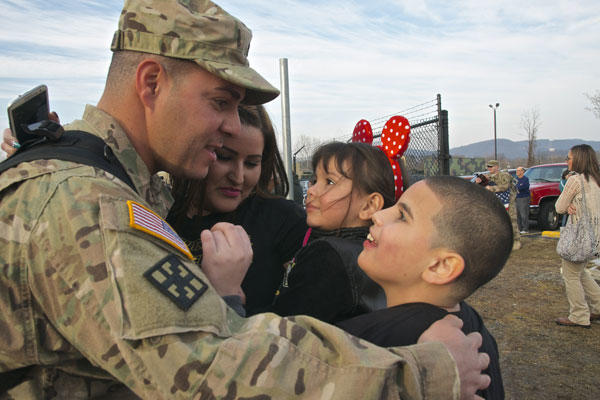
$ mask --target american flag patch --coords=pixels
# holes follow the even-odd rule
[[[193,260],[194,258],[186,244],[175,232],[170,226],[170,225],[154,212],[140,204],[131,200],[127,202],[129,211],[130,221],[130,225],[132,228],[140,230],[160,239],[168,243],[179,250],[186,255],[189,259]]]

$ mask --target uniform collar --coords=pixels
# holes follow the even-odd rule
[[[172,206],[173,199],[167,186],[158,175],[151,175],[147,167],[133,146],[125,131],[117,121],[109,114],[91,105],[86,105],[82,119],[65,126],[65,130],[80,130],[88,132],[102,138],[111,148],[114,154],[124,167],[132,180],[139,194],[153,210],[163,216],[167,215],[168,209]]]

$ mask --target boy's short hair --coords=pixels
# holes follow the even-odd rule
[[[431,248],[446,247],[458,253],[463,257],[465,264],[462,274],[455,280],[457,300],[461,300],[469,296],[478,288],[489,281],[501,271],[511,252],[513,243],[513,232],[510,218],[504,206],[493,193],[478,185],[457,177],[445,176],[437,176],[424,179],[427,185],[435,194],[442,204],[442,208],[432,219],[437,232],[433,235]]]

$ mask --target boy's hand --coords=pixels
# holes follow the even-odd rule
[[[203,271],[210,281],[212,285],[221,296],[232,295],[239,295],[244,299],[241,284],[244,278],[248,268],[251,263],[253,254],[251,244],[248,235],[242,227],[228,223],[221,222],[216,224],[209,230],[202,231],[201,236],[203,253],[201,265]]]
[[[472,333],[466,336],[460,329],[463,323],[460,319],[453,315],[449,315],[444,318],[435,322],[421,335],[418,341],[419,343],[433,341],[442,342],[448,349],[452,355],[455,361],[459,372],[461,395],[461,399],[482,399],[474,393],[478,390],[482,390],[488,387],[491,381],[490,377],[481,373],[489,364],[489,356],[485,353],[479,353],[478,350],[482,343],[482,336],[478,333]]]

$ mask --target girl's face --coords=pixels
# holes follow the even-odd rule
[[[240,204],[254,189],[260,179],[262,155],[264,147],[264,140],[262,132],[256,127],[242,125],[240,137],[225,137],[223,147],[216,150],[217,160],[211,165],[205,180],[206,190],[204,205],[204,215],[211,213],[234,211]]]
[[[360,219],[359,212],[362,205],[369,195],[359,194],[357,189],[353,191],[352,180],[345,177],[337,170],[336,160],[330,159],[328,166],[328,174],[321,163],[316,167],[314,183],[308,188],[306,202],[307,224],[311,227],[327,230],[334,230],[340,228],[356,227],[369,225],[369,221]],[[348,170],[348,165],[344,162],[344,169]]]

